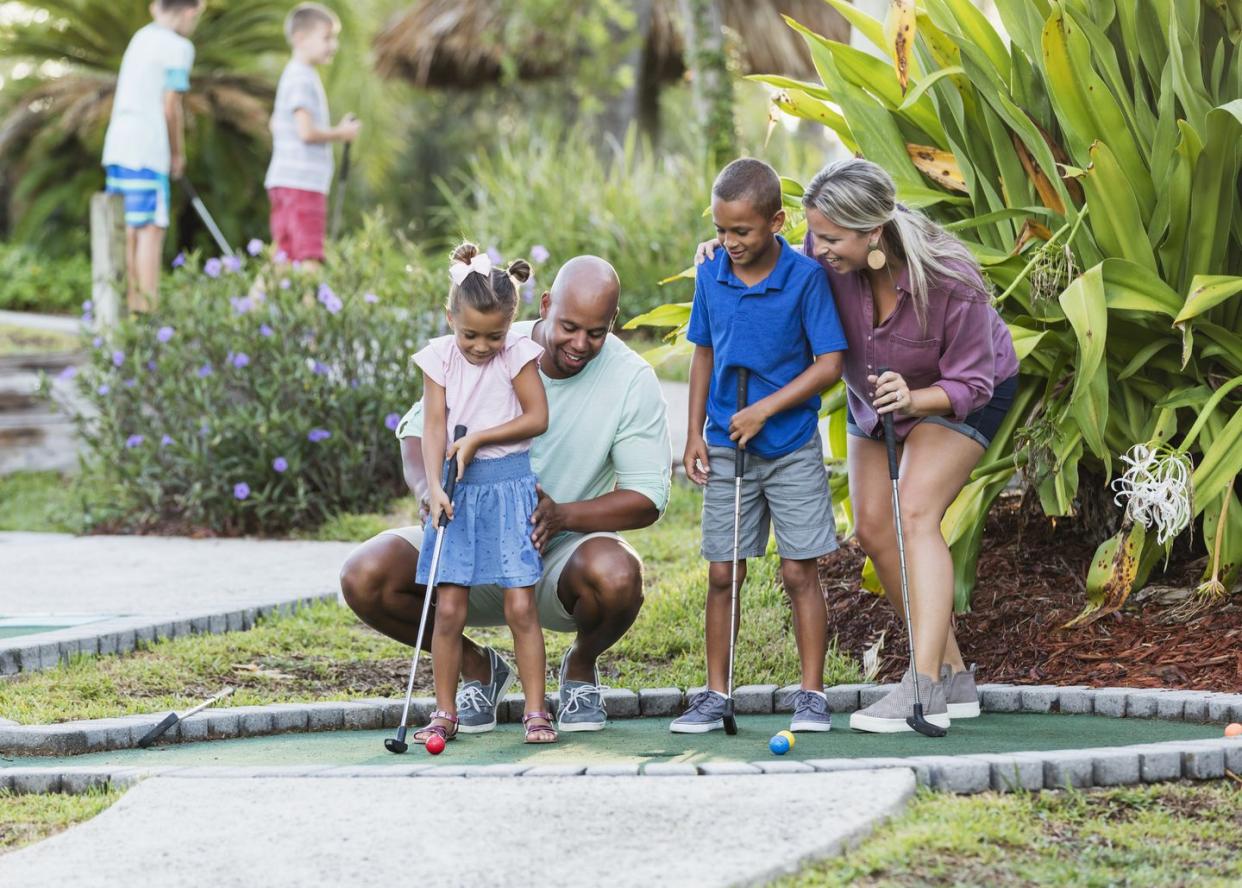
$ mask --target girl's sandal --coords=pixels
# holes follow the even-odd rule
[[[431,735],[438,735],[446,742],[456,738],[459,718],[445,711],[436,711],[431,714],[431,720],[428,725],[417,730],[412,737],[415,743],[425,744]],[[436,718],[450,722],[452,729],[451,734],[445,725],[435,723]]]
[[[558,733],[552,722],[552,717],[549,713],[540,711],[523,714],[522,720],[525,731],[525,744],[545,744],[558,742]],[[534,736],[541,733],[551,734],[550,739],[539,739]],[[530,724],[531,720],[542,720],[546,724]]]

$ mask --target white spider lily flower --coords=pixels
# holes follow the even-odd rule
[[[1113,489],[1117,491],[1114,501],[1116,505],[1125,507],[1128,517],[1146,528],[1157,527],[1157,544],[1163,545],[1177,535],[1189,525],[1191,517],[1190,487],[1191,461],[1187,455],[1167,448],[1150,448],[1143,444],[1137,444],[1119,458],[1130,467],[1121,476],[1113,481]]]

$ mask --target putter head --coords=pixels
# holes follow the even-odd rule
[[[384,741],[385,748],[390,752],[396,754],[404,754],[408,749],[408,745],[405,741],[406,731],[406,726],[402,725],[398,730],[396,738],[389,738]]]
[[[725,712],[723,718],[724,728],[727,735],[732,736],[737,734],[737,725],[735,716],[734,703],[733,699],[729,698],[726,702],[725,707]]]
[[[922,704],[914,704],[914,713],[911,717],[907,719],[907,724],[914,730],[919,733],[929,737],[945,737],[947,732],[946,729],[933,724],[927,721],[924,716]]]

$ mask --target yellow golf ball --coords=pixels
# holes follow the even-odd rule
[[[787,739],[791,749],[796,745],[796,738],[794,734],[787,730],[783,730],[778,732],[777,736],[781,736]]]

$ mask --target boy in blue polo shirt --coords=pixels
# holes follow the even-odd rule
[[[734,520],[734,456],[739,446],[747,453],[741,496],[738,583],[745,578],[745,559],[765,555],[770,522],[775,530],[783,582],[791,603],[795,637],[801,661],[801,689],[794,695],[792,731],[828,731],[832,722],[823,687],[827,624],[815,559],[838,548],[831,499],[818,428],[819,394],[840,379],[846,342],[826,275],[816,261],[797,252],[778,234],[785,222],[779,177],[768,164],[745,157],[728,165],[717,177],[712,190],[712,216],[722,249],[698,267],[688,337],[696,346],[691,366],[688,439],[683,461],[688,477],[705,488],[702,518],[702,556],[710,562],[706,612],[707,687],[669,727],[679,733],[701,733],[722,728],[727,700]],[[745,367],[749,376],[746,407],[738,408],[738,370]]]

